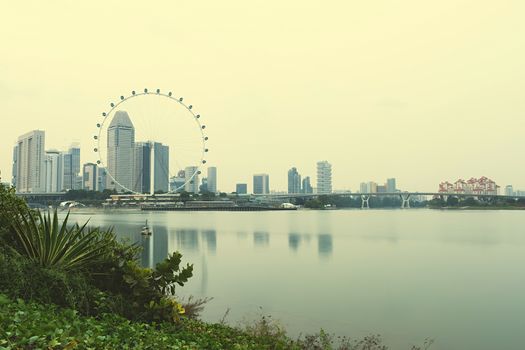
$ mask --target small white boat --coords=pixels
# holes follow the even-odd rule
[[[145,227],[144,225],[141,230],[141,234],[146,236],[150,236],[152,233],[149,227],[148,228],[148,223],[146,219]]]

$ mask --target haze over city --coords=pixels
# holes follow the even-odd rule
[[[103,2],[75,3],[61,1],[50,3],[12,3],[0,13],[0,31],[4,33],[0,50],[0,113],[4,127],[0,128],[0,167],[3,182],[10,180],[12,149],[18,136],[36,128],[46,130],[46,148],[66,149],[72,142],[81,142],[81,163],[97,160],[90,150],[99,115],[122,94],[145,88],[168,90],[185,97],[206,120],[210,142],[209,164],[219,168],[219,189],[232,192],[238,182],[250,183],[253,173],[270,173],[272,189],[286,189],[287,170],[294,165],[304,175],[315,177],[316,161],[327,159],[333,166],[333,188],[357,190],[361,181],[383,182],[389,177],[396,177],[400,188],[411,190],[437,190],[438,182],[460,178],[488,176],[501,185],[510,184],[525,189],[525,165],[517,159],[525,144],[520,132],[525,125],[522,93],[525,87],[525,25],[522,20],[525,6],[524,2],[443,1],[431,5],[417,1],[389,2],[360,2],[332,1],[312,4],[299,1],[249,2],[235,1],[187,3],[164,2],[119,4]]]

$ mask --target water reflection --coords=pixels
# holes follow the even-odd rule
[[[329,234],[319,234],[318,237],[318,253],[320,257],[327,257],[331,256],[333,249],[333,245],[332,236]]]
[[[216,252],[217,243],[216,232],[215,230],[206,230],[201,232],[202,241],[206,243],[207,251],[213,254]]]
[[[301,235],[296,233],[289,233],[288,238],[288,243],[290,250],[297,251],[301,242]]]
[[[177,229],[176,232],[177,247],[180,247],[181,250],[194,251],[198,251],[199,243],[198,230],[192,229]]]
[[[254,240],[254,244],[255,246],[264,247],[269,245],[269,233],[267,232],[254,232],[253,236]]]
[[[152,232],[152,236],[140,236],[139,241],[143,249],[141,259],[142,266],[153,267],[158,263],[164,260],[168,255],[170,253],[168,243],[168,232],[166,227],[162,226],[156,226],[151,228]]]

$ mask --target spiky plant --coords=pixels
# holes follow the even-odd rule
[[[17,250],[19,254],[24,255],[32,261],[44,267],[54,267],[66,270],[76,270],[90,267],[100,261],[109,251],[110,246],[114,243],[115,237],[111,231],[102,231],[97,228],[93,229],[86,228],[87,222],[81,226],[77,224],[68,227],[69,212],[60,224],[56,208],[53,215],[48,210],[47,214],[43,214],[39,211],[34,212],[28,208],[14,217],[13,228],[18,245]]]

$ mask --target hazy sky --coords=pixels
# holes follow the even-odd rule
[[[144,88],[172,90],[194,105],[207,124],[210,141],[209,164],[218,166],[220,190],[233,191],[235,182],[251,182],[252,173],[268,172],[272,189],[286,189],[287,169],[295,165],[301,174],[315,176],[315,161],[327,159],[333,165],[334,188],[357,190],[360,181],[383,181],[388,177],[396,177],[400,188],[411,190],[436,190],[439,181],[485,175],[504,185],[525,189],[525,120],[525,1],[462,0],[276,1],[9,1],[3,0],[0,15],[0,168],[4,182],[10,178],[12,147],[19,135],[36,128],[46,130],[47,148],[66,149],[71,142],[78,140],[83,148],[82,161],[95,161],[91,143],[98,117],[117,96]]]

